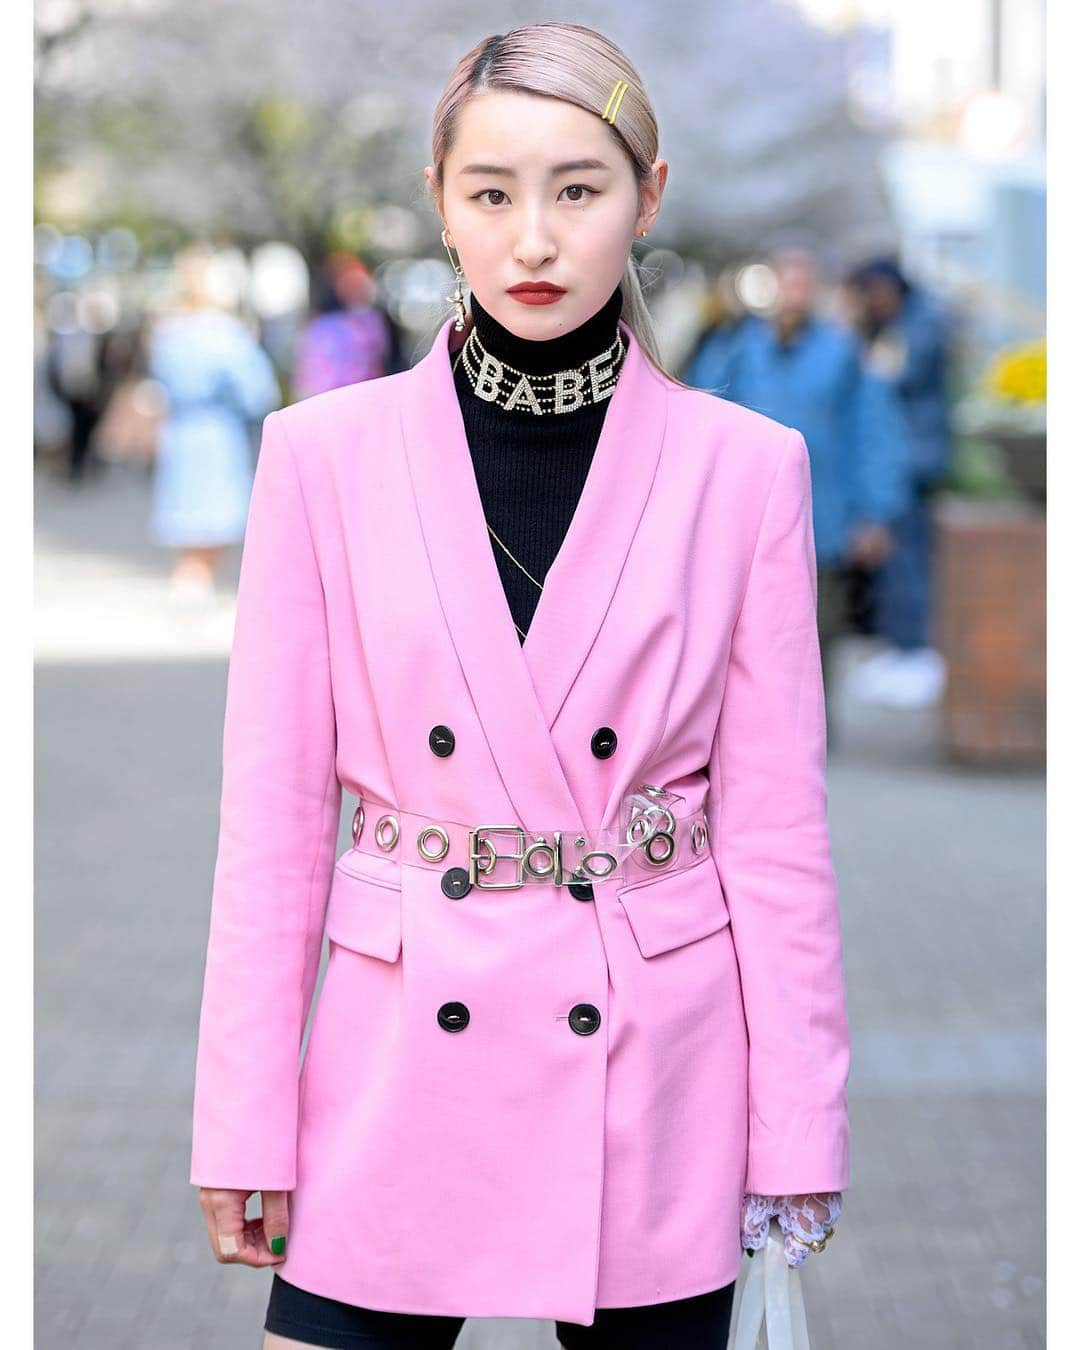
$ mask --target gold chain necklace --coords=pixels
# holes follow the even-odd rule
[[[542,584],[536,580],[511,552],[495,532],[485,518],[485,522],[491,535],[511,560],[528,578],[542,594],[544,588]],[[526,634],[514,620],[512,620],[516,629],[524,640]]]
[[[491,535],[511,560],[528,578],[542,594],[543,587],[512,553],[495,532],[484,514],[485,523]],[[527,635],[512,617],[515,628],[524,641]],[[452,376],[456,371],[457,365],[461,358],[460,352],[452,368]]]
[[[598,381],[610,381],[592,401],[599,401],[611,396],[625,349],[621,334],[617,329],[615,340],[603,353],[581,366],[543,376],[530,376],[495,358],[483,348],[473,327],[452,366],[452,377],[463,359],[474,393],[488,401],[497,403],[501,384],[507,374],[519,376],[519,382],[506,401],[497,405],[511,411],[519,403],[540,415],[546,412],[573,411],[588,401],[584,397],[585,371],[589,374],[589,393],[595,392]],[[511,561],[542,594],[544,587],[513,554],[490,525],[485,515],[485,523],[491,536]],[[555,381],[555,393],[537,395],[533,385],[546,380]],[[470,362],[474,357],[469,348],[474,339],[481,354],[475,372]],[[580,399],[569,405],[567,384],[572,384],[569,396],[581,395]],[[516,631],[524,641],[527,635],[512,617]],[[554,403],[555,407],[544,409],[543,403]],[[607,371],[602,370],[604,362],[612,363]],[[593,374],[600,367],[599,376]]]

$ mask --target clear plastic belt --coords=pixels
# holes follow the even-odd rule
[[[365,803],[358,804],[352,822],[353,848],[379,856],[392,855],[415,865],[443,868],[452,852],[451,864],[467,867],[470,883],[481,889],[517,889],[528,883],[574,884],[602,882],[620,874],[652,874],[664,869],[674,870],[692,861],[708,846],[708,822],[705,804],[686,816],[677,815],[676,806],[686,798],[651,784],[644,784],[623,798],[619,825],[595,832],[557,829],[530,831],[518,824],[466,824],[408,812],[381,814],[365,839]],[[495,879],[500,869],[504,879]]]

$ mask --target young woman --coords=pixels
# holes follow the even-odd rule
[[[236,313],[224,307],[212,284],[213,248],[195,243],[180,252],[176,261],[178,304],[155,321],[149,341],[149,372],[167,394],[168,409],[158,438],[149,533],[154,542],[175,551],[169,601],[180,606],[199,608],[213,599],[215,581],[230,547],[243,539],[252,490],[253,458],[250,428],[282,402],[272,360]]]
[[[793,1264],[826,1239],[848,1180],[847,1033],[836,887],[826,820],[824,719],[807,449],[799,432],[677,382],[660,367],[630,248],[656,220],[668,171],[638,72],[609,40],[588,28],[552,22],[482,41],[454,69],[436,112],[429,182],[459,274],[456,309],[413,369],[323,394],[267,418],[244,554],[226,712],[221,825],[199,1043],[192,1171],[217,1259],[275,1269],[265,1346],[451,1347],[466,1316],[553,1319],[564,1347],[724,1347],[742,1247],[762,1246],[770,1214],[780,1214]],[[331,954],[301,1070],[297,1062],[326,930]],[[335,859],[342,786],[358,797],[351,848]],[[245,1200],[262,1191],[262,1218],[245,1221]]]

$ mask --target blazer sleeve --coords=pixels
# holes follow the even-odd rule
[[[846,1095],[850,1045],[845,999],[838,900],[827,821],[825,773],[825,706],[816,610],[816,574],[809,457],[803,434],[789,429],[768,497],[732,642],[727,678],[709,764],[710,840],[730,914],[749,1043],[749,1128],[746,1190],[763,1195],[842,1191],[849,1182],[849,1130]]]
[[[220,821],[195,1068],[191,1184],[219,1188],[289,1190],[295,1186],[300,1046],[318,972],[324,918],[340,818],[341,788],[336,772],[336,723],[332,698],[324,598],[297,467],[279,411],[265,418],[241,562],[234,635],[226,689]]]

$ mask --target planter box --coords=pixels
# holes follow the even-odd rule
[[[1029,500],[1040,505],[1045,505],[1047,484],[1046,433],[1009,432],[999,431],[984,436],[999,450],[1005,470],[1013,486]]]
[[[946,751],[958,761],[1007,764],[1044,762],[1046,749],[1046,640],[1045,513],[1029,503],[974,500],[945,495],[938,497],[933,508],[935,530],[937,643],[948,665],[944,710]]]

